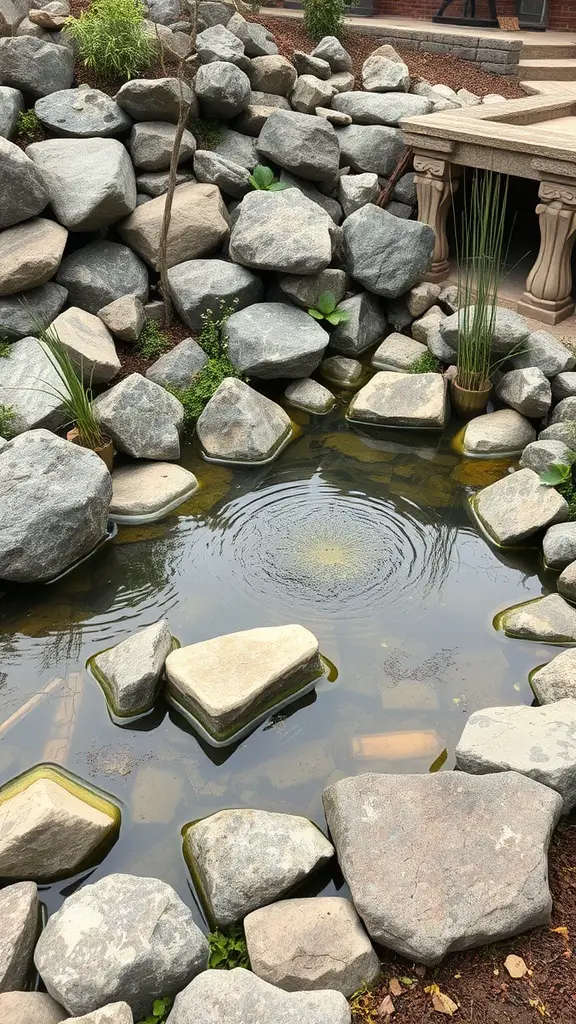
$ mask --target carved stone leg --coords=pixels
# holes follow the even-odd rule
[[[453,166],[446,160],[424,155],[414,155],[415,181],[418,200],[418,220],[434,228],[436,237],[431,270],[425,277],[426,281],[440,282],[446,279],[449,269],[449,250],[446,229],[446,220],[448,211],[451,205],[452,195],[458,185],[458,176],[460,168]]]
[[[536,208],[539,219],[541,240],[539,253],[527,280],[527,289],[517,307],[519,313],[550,325],[561,322],[573,313],[571,259],[576,223],[576,182],[559,181],[542,181],[539,188],[540,202]]]

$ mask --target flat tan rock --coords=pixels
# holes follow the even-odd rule
[[[383,425],[441,429],[444,424],[446,416],[446,396],[445,383],[441,374],[433,373],[410,374],[388,371],[383,371],[376,374],[353,398],[348,409],[348,417],[358,421]]]
[[[60,314],[51,325],[74,362],[82,371],[85,383],[107,383],[117,374],[121,367],[112,336],[105,325],[97,316],[77,307],[70,307]]]
[[[112,475],[112,486],[113,490],[110,511],[111,517],[117,519],[121,516],[155,516],[164,515],[191,496],[198,487],[198,482],[194,474],[179,465],[165,462],[152,462],[142,461],[115,469]]]
[[[143,304],[137,296],[132,294],[127,294],[112,301],[98,311],[98,316],[113,335],[122,340],[130,342],[137,342],[145,322],[145,313]]]
[[[54,221],[38,217],[12,227],[0,233],[0,295],[10,295],[42,285],[52,278],[59,267],[68,235],[68,231]]]

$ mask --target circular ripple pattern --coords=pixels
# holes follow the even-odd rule
[[[439,523],[427,522],[425,516],[407,502],[400,512],[394,503],[358,492],[344,492],[317,478],[308,481],[292,482],[261,489],[229,503],[223,507],[214,525],[220,527],[217,553],[231,568],[235,585],[263,597],[273,598],[293,608],[305,605],[307,613],[323,618],[372,616],[383,613],[383,605],[396,605],[417,596],[419,602],[437,588],[447,568],[450,544],[450,531]]]

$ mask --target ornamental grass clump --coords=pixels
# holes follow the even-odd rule
[[[103,434],[94,409],[91,387],[84,387],[82,371],[79,374],[57,332],[52,326],[39,332],[39,341],[59,379],[60,385],[45,382],[43,390],[57,398],[61,403],[72,424],[76,427],[78,442],[82,447],[97,450],[104,447],[109,440]]]
[[[66,21],[65,30],[76,42],[79,56],[85,66],[92,69],[105,79],[129,79],[137,76],[151,66],[157,51],[157,41],[147,34],[144,23],[148,12],[141,0],[93,0],[88,9],[80,14],[79,18],[71,18]]]

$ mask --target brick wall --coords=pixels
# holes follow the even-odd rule
[[[396,16],[420,18],[428,21],[436,12],[441,2],[433,0],[373,0],[373,13],[392,17]],[[576,31],[576,0],[549,0],[549,25],[550,29]],[[498,14],[513,14],[515,10],[514,0],[496,0]],[[447,16],[453,10],[456,17],[460,15],[462,8],[462,0],[454,0],[453,4],[446,11]],[[476,0],[476,6],[478,17],[488,10],[488,6],[485,0]],[[535,33],[536,41],[541,33]]]

